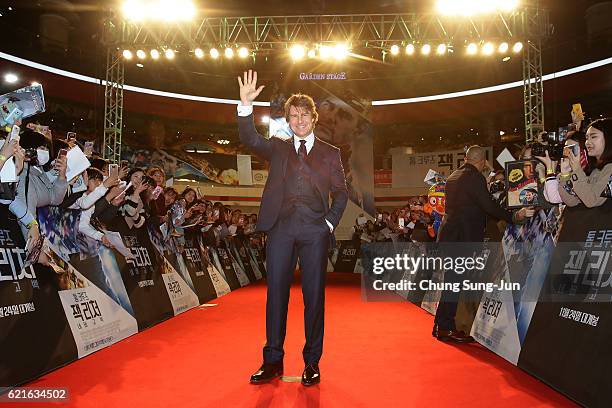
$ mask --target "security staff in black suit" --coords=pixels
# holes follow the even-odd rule
[[[447,178],[445,190],[446,194],[445,198],[446,212],[438,233],[438,242],[477,243],[483,242],[488,214],[498,219],[502,219],[509,223],[521,223],[534,214],[534,209],[525,207],[513,214],[499,206],[488,191],[485,178],[482,173],[487,164],[484,149],[479,146],[471,146],[466,152],[464,164]],[[435,322],[432,334],[439,340],[457,342],[471,342],[472,338],[461,331],[457,331],[455,325],[455,318],[460,292],[454,292],[447,290],[442,293],[435,318]],[[452,270],[447,270],[443,281],[462,284],[462,275]],[[452,248],[454,256],[463,256],[464,248],[459,245]]]
[[[305,367],[302,377],[302,384],[308,386],[320,382],[319,362],[323,348],[324,316],[324,294],[328,251],[333,237],[333,231],[340,221],[348,200],[347,188],[339,149],[314,137],[313,130],[318,118],[314,102],[309,96],[300,94],[292,95],[285,104],[285,116],[294,136],[288,142],[275,137],[267,139],[257,133],[252,114],[252,103],[265,86],[257,87],[257,73],[250,70],[242,78],[238,77],[241,103],[237,109],[240,141],[256,154],[270,162],[269,174],[263,194],[256,230],[268,232],[267,255],[266,259],[267,269],[266,344],[263,350],[263,365],[251,378],[251,383],[258,384],[267,382],[282,375],[287,314],[290,286],[298,257],[302,274],[302,288],[305,310],[304,317],[306,342],[303,351]]]

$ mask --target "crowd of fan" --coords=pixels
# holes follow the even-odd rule
[[[538,196],[542,198],[537,206],[546,210],[558,205],[595,207],[603,205],[611,197],[612,179],[612,118],[595,120],[583,128],[581,119],[573,117],[573,127],[562,140],[563,156],[560,160],[552,160],[548,151],[551,143],[543,137],[537,142],[546,148],[543,156],[533,155],[534,144],[525,145],[515,155],[517,159],[526,160],[531,159],[535,160],[534,176],[537,181]],[[431,211],[427,211],[427,196],[421,196],[411,200],[406,206],[389,211],[377,212],[374,220],[369,220],[362,215],[356,219],[353,229],[353,239],[366,242],[405,241],[428,242],[434,240],[436,236]],[[492,197],[503,206],[507,206],[506,180],[504,170],[498,170],[487,175],[487,184]],[[577,155],[569,148],[573,145],[580,146]]]
[[[66,180],[67,162],[64,153],[77,144],[76,140],[63,140],[38,133],[30,128],[25,128],[18,139],[7,142],[7,131],[0,149],[0,171],[9,159],[13,158],[18,178],[16,183],[0,183],[0,204],[7,205],[19,223],[26,238],[36,240],[40,234],[36,216],[38,207],[57,206],[66,210],[81,210],[78,231],[89,239],[113,246],[105,236],[105,231],[150,227],[158,229],[166,239],[173,240],[180,251],[185,230],[196,228],[203,232],[207,245],[214,245],[229,236],[248,237],[261,245],[261,234],[254,234],[257,217],[199,197],[196,190],[188,187],[180,193],[171,187],[166,187],[166,176],[160,167],[132,168],[125,166],[111,170],[108,163],[99,157],[89,156],[91,166],[78,177]],[[535,170],[541,201],[539,205],[544,208],[560,204],[575,206],[581,204],[590,207],[602,205],[609,197],[610,181],[612,174],[612,118],[596,120],[581,130],[569,131],[564,141],[566,146],[579,145],[579,155],[566,151],[560,161],[553,161],[549,155],[535,157],[532,153],[533,145],[524,146],[517,158],[537,160]],[[409,201],[404,207],[377,213],[373,220],[359,215],[353,228],[353,239],[369,242],[380,241],[412,241],[425,242],[435,240],[434,217],[428,205],[428,196],[420,196]],[[498,170],[487,179],[492,196],[503,204],[505,199],[505,183],[503,170]]]
[[[1,183],[0,194],[0,203],[8,207],[19,223],[24,235],[30,242],[38,240],[40,233],[36,209],[48,206],[55,206],[66,211],[79,210],[78,232],[89,240],[97,241],[108,247],[113,247],[105,233],[109,231],[120,231],[125,229],[152,228],[160,233],[166,241],[171,241],[177,250],[181,250],[185,232],[190,229],[199,229],[203,236],[205,245],[215,245],[229,236],[247,238],[261,245],[261,234],[254,234],[257,214],[244,214],[238,209],[232,209],[219,202],[214,203],[199,196],[195,189],[188,187],[180,193],[172,187],[166,187],[166,176],[163,169],[157,166],[146,168],[130,167],[123,163],[121,167],[112,165],[105,160],[92,154],[88,158],[91,165],[84,172],[70,180],[66,180],[67,162],[66,152],[78,144],[77,140],[63,140],[40,134],[30,129],[23,129],[18,140],[2,144],[0,151],[0,171],[9,158],[13,157],[18,177],[17,183]]]

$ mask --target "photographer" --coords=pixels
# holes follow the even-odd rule
[[[558,191],[563,202],[569,206],[575,206],[581,203],[590,208],[603,205],[608,198],[604,193],[608,186],[612,175],[612,117],[594,121],[590,124],[586,133],[586,140],[585,145],[590,165],[584,171],[581,164],[580,154],[576,155],[572,151],[568,152],[568,158],[561,159],[561,172],[557,177],[559,185]]]
[[[559,204],[563,202],[559,192],[559,183],[557,177],[558,162],[552,160],[547,151],[545,156],[541,156],[535,157],[546,165],[546,178],[544,186],[544,197],[546,201],[552,204]],[[584,171],[588,166],[588,160],[584,143],[585,139],[585,134],[580,131],[573,131],[568,133],[568,135],[565,141],[565,147],[563,157],[568,158],[570,148],[575,148],[572,146],[577,145],[580,152],[581,167]],[[571,187],[565,191],[568,191],[571,195]]]
[[[66,178],[66,172],[67,168],[65,155],[58,156],[52,164],[50,160],[50,154],[47,140],[44,136],[26,128],[21,135],[21,143],[26,151],[24,168],[19,177],[16,196],[9,206],[10,211],[16,216],[21,225],[24,236],[28,236],[28,230],[35,226],[36,231],[31,231],[32,235],[38,232],[38,224],[36,220],[36,208],[52,205],[57,206],[62,202],[67,191],[68,185]]]

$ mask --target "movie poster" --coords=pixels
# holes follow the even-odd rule
[[[490,281],[499,285],[503,281],[508,284],[518,284],[516,290],[494,290],[490,292],[484,292],[470,334],[480,343],[512,363],[517,364],[524,340],[531,323],[534,310],[547,275],[554,248],[554,233],[559,220],[559,213],[555,207],[548,211],[540,210],[526,224],[520,225],[509,224],[502,239],[501,250],[493,250],[487,261],[486,269],[490,276]],[[498,245],[496,242],[489,245]]]
[[[57,276],[60,283],[59,297],[61,301],[77,347],[79,359],[83,357],[137,333],[138,327],[136,319],[121,306],[78,271],[70,264],[66,262],[51,249],[46,252],[49,265]]]
[[[163,265],[162,268],[162,278],[163,280],[174,311],[175,316],[199,305],[199,300],[196,294],[166,258],[162,256]]]
[[[538,183],[536,169],[536,162],[532,160],[520,160],[506,163],[505,174],[507,185],[507,192],[508,208],[518,208],[528,206],[536,206],[542,203],[541,198],[538,193]]]
[[[590,208],[580,205],[576,207],[565,207],[558,243],[553,254],[548,274],[534,312],[531,324],[524,340],[518,366],[584,405],[591,407],[609,407],[611,399],[609,391],[612,354],[608,353],[612,331],[612,200],[608,200],[601,207]]]
[[[200,252],[202,263],[209,275],[215,291],[216,293],[216,297],[220,297],[226,294],[231,292],[231,288],[227,281],[225,275],[215,266],[216,262],[214,258],[216,255],[214,251],[200,244]]]
[[[6,205],[0,205],[0,219],[5,220],[0,228],[0,386],[8,386],[20,384],[37,377],[42,373],[69,363],[77,358],[77,351],[63,307],[58,296],[59,284],[59,277],[48,267],[38,264],[31,267],[23,268],[25,260],[25,241],[17,222]]]
[[[162,266],[159,254],[151,242],[146,228],[139,228],[129,229],[126,224],[120,232],[125,245],[134,257],[126,258],[113,249],[116,266],[121,272],[122,278],[139,325],[139,330],[153,325],[174,315],[174,310],[169,298],[164,281],[161,276],[161,270]],[[111,263],[108,268],[114,267]]]

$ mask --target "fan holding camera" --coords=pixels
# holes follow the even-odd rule
[[[546,177],[544,189],[544,196],[547,201],[554,204],[564,203],[570,206],[575,206],[581,203],[588,207],[594,207],[602,205],[610,195],[610,179],[612,175],[612,131],[611,127],[612,119],[608,118],[594,121],[587,128],[586,134],[579,130],[584,116],[579,104],[574,104],[572,111],[572,117],[573,123],[567,127],[559,129],[560,139],[553,138],[555,142],[543,148],[538,144],[532,145],[532,154],[546,166]],[[556,174],[558,161],[560,173]],[[547,133],[549,141],[551,133]]]
[[[20,136],[20,143],[24,149],[24,167],[19,176],[16,196],[9,206],[10,211],[15,215],[20,223],[24,236],[38,235],[38,224],[36,220],[36,208],[52,205],[57,206],[62,202],[67,191],[68,185],[66,178],[67,162],[64,149],[59,151],[55,160],[51,161],[52,154],[55,150],[53,143],[42,135],[26,128]]]

